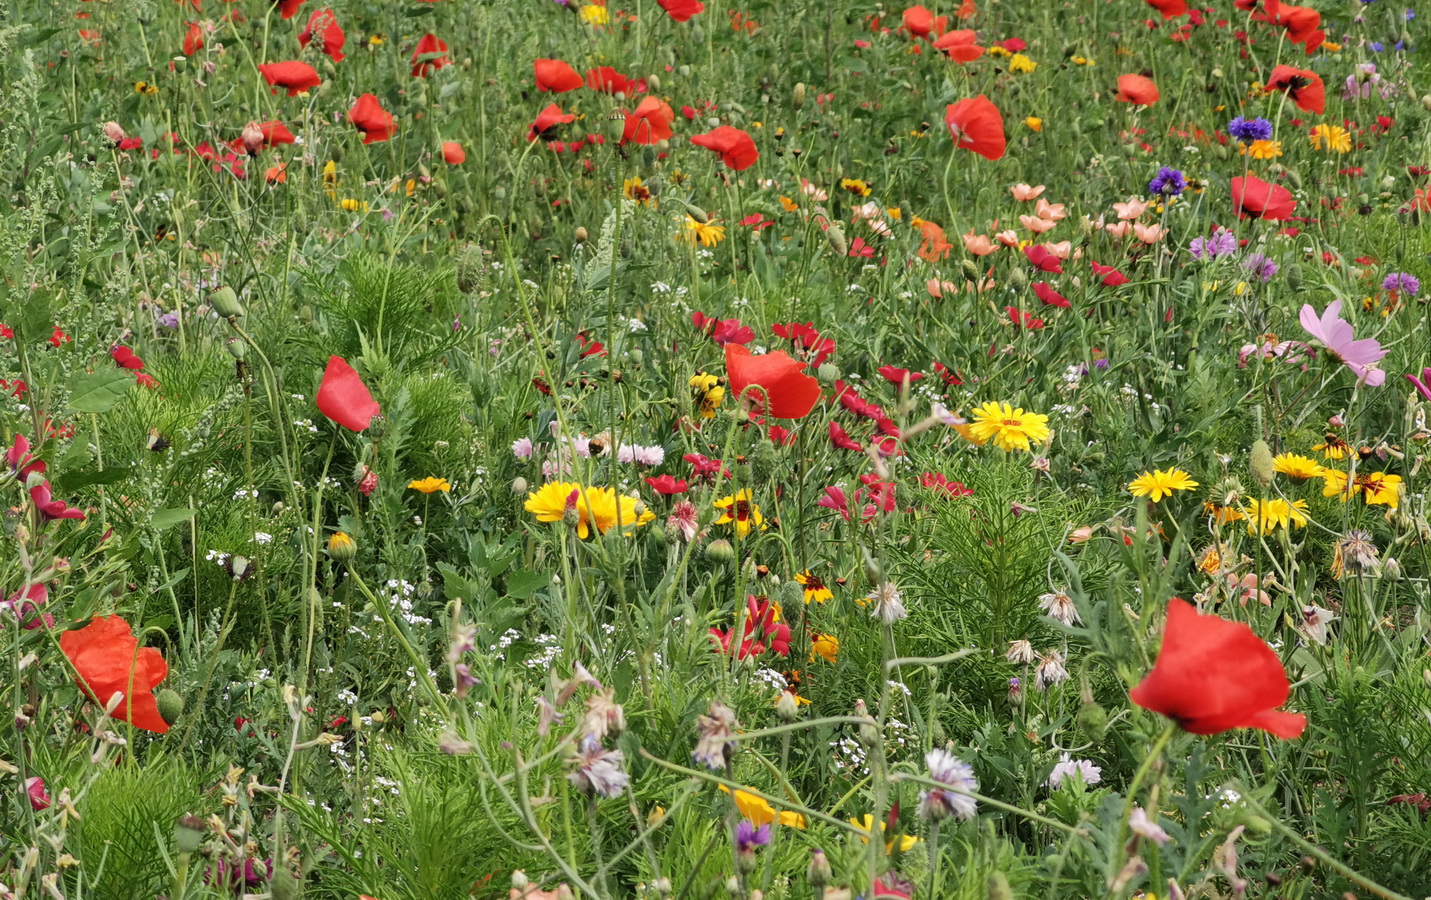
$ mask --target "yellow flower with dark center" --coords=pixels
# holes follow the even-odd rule
[[[1038,64],[1027,56],[1021,53],[1015,53],[1010,59],[1008,67],[1011,73],[1020,74],[1031,73],[1035,71]]]
[[[989,56],[998,57],[1008,57],[1012,55],[1010,51],[1003,47],[998,45],[994,45],[987,48],[986,52]]]
[[[408,488],[413,489],[425,494],[430,494],[436,492],[450,492],[451,488],[450,484],[445,478],[433,477],[427,477],[422,479],[412,481],[408,484]]]
[[[688,215],[684,224],[684,230],[677,235],[677,240],[693,246],[698,240],[703,247],[715,247],[725,238],[725,227],[701,222]]]
[[[1148,497],[1154,504],[1171,495],[1174,491],[1189,490],[1198,486],[1198,482],[1192,480],[1186,472],[1176,468],[1165,470],[1155,470],[1143,473],[1128,484],[1128,490],[1136,497]]]
[[[839,642],[835,635],[812,632],[811,662],[817,654],[831,664],[838,662]]]
[[[808,604],[813,601],[823,604],[827,600],[833,598],[833,593],[820,577],[814,575],[809,569],[795,576],[795,581],[803,587],[804,602]]]
[[[1340,496],[1343,503],[1359,493],[1368,505],[1387,505],[1394,509],[1398,508],[1402,481],[1401,476],[1382,472],[1359,472],[1349,483],[1347,473],[1336,469],[1325,469],[1322,474],[1324,480],[1323,497]]]
[[[1047,425],[1048,417],[1013,407],[1008,403],[987,402],[973,411],[974,422],[969,426],[969,433],[980,444],[992,442],[995,446],[1008,452],[1018,449],[1032,453],[1031,445],[1046,442],[1053,434]]]
[[[367,42],[370,47],[375,47],[380,46],[386,42],[385,34],[381,33],[377,33],[370,36]]]
[[[343,210],[351,212],[361,212],[365,213],[369,211],[369,204],[365,201],[352,198],[343,198],[339,204]]]
[[[863,197],[868,196],[873,190],[867,183],[860,179],[843,178],[840,183],[841,188],[848,191],[856,196]]]
[[[1327,459],[1340,460],[1345,459],[1350,450],[1349,444],[1338,436],[1329,433],[1325,437],[1325,441],[1312,447],[1312,451],[1322,451]]]
[[[1307,506],[1306,500],[1298,500],[1291,502],[1278,498],[1267,500],[1248,499],[1245,511],[1247,519],[1249,535],[1269,534],[1279,528],[1287,529],[1293,526],[1297,528],[1305,527],[1309,520],[1305,513]]]
[[[148,95],[153,95],[158,93],[159,89],[157,85],[143,81],[136,81],[134,85],[134,89],[137,94]]]
[[[702,372],[691,378],[689,384],[693,391],[698,412],[701,418],[713,418],[723,402],[725,390],[717,376]]]
[[[1281,142],[1273,140],[1255,140],[1249,145],[1239,144],[1239,154],[1248,155],[1257,160],[1266,160],[1275,158],[1283,155]]]
[[[1322,123],[1315,126],[1311,131],[1310,140],[1314,149],[1323,149],[1323,143],[1327,144],[1325,148],[1329,152],[1334,151],[1340,154],[1349,152],[1352,148],[1351,136],[1347,130],[1340,126]]]
[[[1275,471],[1283,474],[1296,481],[1304,481],[1322,476],[1323,467],[1310,458],[1296,454],[1284,453],[1273,457],[1273,466]]]
[[[658,201],[649,188],[645,187],[640,176],[623,180],[623,192],[625,196],[640,205],[647,206],[654,208],[658,205]]]
[[[714,507],[722,510],[721,516],[716,520],[716,524],[729,524],[734,526],[739,536],[746,537],[754,527],[763,530],[767,527],[758,507],[753,503],[751,491],[747,488],[713,502]]]

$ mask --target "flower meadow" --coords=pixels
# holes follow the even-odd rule
[[[1431,896],[1431,425],[1431,82],[1415,0],[1037,0],[894,6],[861,0],[53,0],[0,4],[0,509],[0,898],[332,898],[336,900],[815,898],[1421,898]]]

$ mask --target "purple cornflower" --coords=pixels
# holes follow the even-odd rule
[[[1164,166],[1159,168],[1158,172],[1149,184],[1149,191],[1154,194],[1177,196],[1184,192],[1187,187],[1187,182],[1183,173],[1179,169]]]
[[[769,824],[757,828],[748,820],[743,819],[737,824],[736,837],[737,852],[744,853],[753,853],[756,847],[767,845],[771,840]]]
[[[1259,253],[1254,253],[1249,256],[1243,265],[1253,275],[1257,277],[1264,283],[1268,283],[1280,268],[1271,258]]]
[[[1270,122],[1264,118],[1259,117],[1249,120],[1237,115],[1229,124],[1228,130],[1230,135],[1243,144],[1250,144],[1259,140],[1270,140],[1273,134],[1273,128]]]
[[[1383,290],[1400,292],[1409,298],[1418,295],[1420,285],[1419,279],[1408,273],[1399,272],[1389,274],[1382,282]]]
[[[179,315],[175,312],[169,312],[156,316],[156,324],[162,327],[170,329],[178,328],[179,324]]]
[[[1224,229],[1218,229],[1214,234],[1208,237],[1199,237],[1192,240],[1189,245],[1189,251],[1194,259],[1212,259],[1233,254],[1237,248],[1237,240],[1231,233]]]

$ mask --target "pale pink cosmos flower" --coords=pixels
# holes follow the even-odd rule
[[[1044,192],[1046,186],[1042,185],[1034,187],[1024,183],[1020,183],[1013,186],[1010,190],[1014,199],[1019,202],[1027,202],[1035,200]]]
[[[1324,345],[1327,350],[1356,374],[1359,383],[1374,387],[1382,385],[1385,380],[1385,372],[1374,366],[1389,353],[1374,339],[1353,340],[1353,327],[1340,317],[1342,301],[1332,301],[1320,317],[1309,303],[1303,306],[1300,313],[1300,321],[1305,330]]]
[[[1123,220],[1130,220],[1138,218],[1146,212],[1148,204],[1139,198],[1133,197],[1123,203],[1113,203],[1112,205],[1119,218]]]

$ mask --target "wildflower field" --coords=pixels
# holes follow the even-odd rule
[[[931,7],[833,0],[2,0],[0,41],[0,900],[756,899],[1431,898],[1431,327],[1431,77],[1416,0],[951,0]]]

